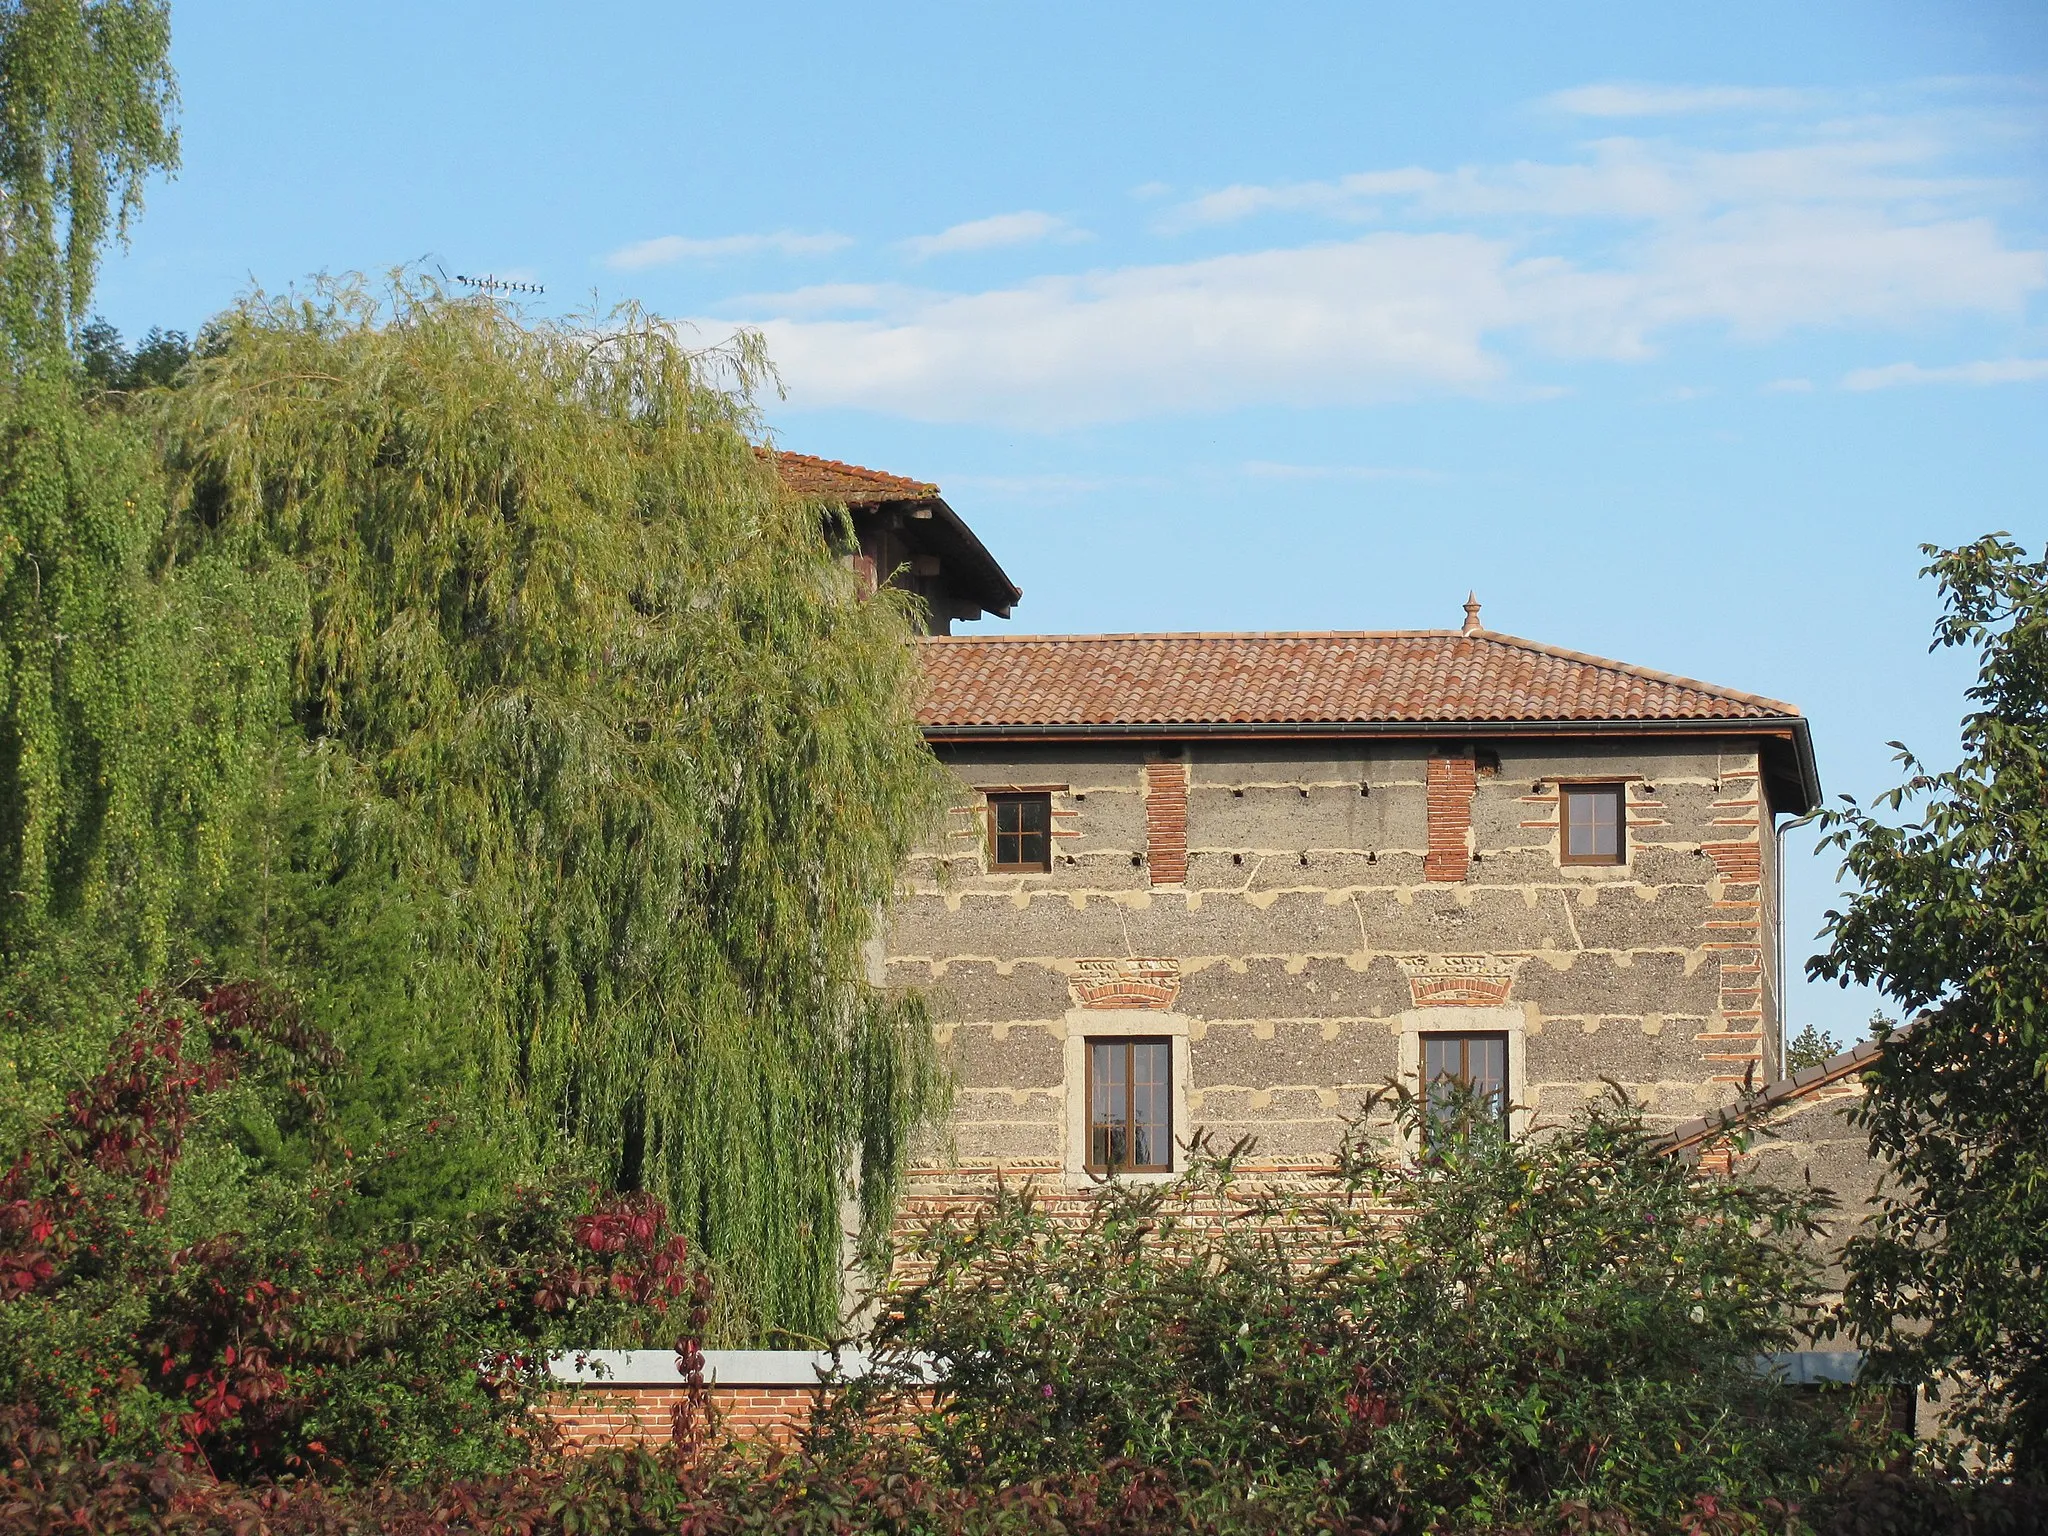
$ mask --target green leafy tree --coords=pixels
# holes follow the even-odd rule
[[[103,319],[88,322],[80,332],[78,350],[85,378],[100,390],[124,392],[172,385],[192,355],[192,342],[183,332],[152,326],[132,353],[124,346],[119,331]]]
[[[67,339],[86,308],[103,245],[124,232],[148,176],[176,165],[166,9],[148,0],[0,0],[0,891],[0,1031],[11,1037],[0,1076],[0,1125],[12,1131],[50,1106],[53,1087],[83,1071],[116,1022],[124,993],[166,965],[178,903],[224,867],[246,745],[280,713],[278,636],[293,595],[273,585],[252,590],[235,569],[197,562],[165,582],[150,567],[165,512],[148,440],[131,425],[84,408]]]
[[[332,857],[377,874],[413,926],[409,1002],[465,1050],[496,1114],[489,1128],[514,1166],[564,1146],[596,1156],[607,1180],[660,1193],[720,1273],[728,1302],[768,1327],[825,1335],[835,1328],[849,1169],[872,1227],[885,1225],[909,1132],[933,1112],[942,1083],[921,1009],[871,986],[862,956],[902,861],[942,804],[942,780],[916,725],[911,600],[891,591],[864,597],[811,509],[788,496],[751,438],[757,352],[692,355],[663,326],[628,312],[606,327],[526,325],[504,307],[401,281],[386,308],[357,283],[326,286],[308,300],[253,298],[225,317],[158,416],[177,485],[165,567],[231,555],[252,580],[310,594],[290,670],[298,741],[346,808]],[[242,910],[242,952],[264,940]]]
[[[1909,778],[1878,801],[1878,810],[1915,815],[1897,822],[1850,803],[1819,818],[1857,892],[1828,922],[1829,950],[1807,963],[1811,975],[1875,985],[1912,1021],[1910,1029],[1878,1028],[1887,1050],[1869,1073],[1861,1116],[1891,1181],[1878,1216],[1848,1250],[1847,1314],[1894,1378],[1945,1386],[1953,1421],[1993,1460],[2048,1483],[2048,1023],[2048,566],[1999,534],[1956,549],[1927,549],[1946,604],[1935,645],[1974,648],[1980,661],[1958,767],[1933,773],[1895,742]]]
[[[169,16],[165,0],[0,0],[0,337],[16,370],[30,359],[63,359],[69,339],[86,314],[100,255],[109,238],[124,238],[149,176],[177,168],[176,85],[168,60]]]
[[[1786,1046],[1786,1065],[1790,1073],[1821,1064],[1843,1049],[1841,1043],[1829,1032],[1809,1023]]]

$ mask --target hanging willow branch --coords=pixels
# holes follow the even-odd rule
[[[100,255],[109,237],[124,238],[149,174],[178,167],[175,79],[168,63],[169,21],[165,0],[0,0],[0,362],[17,368],[30,359],[61,357],[67,338],[85,317]]]
[[[416,988],[440,1026],[470,1038],[507,1142],[526,1154],[566,1141],[594,1151],[615,1178],[665,1195],[760,1325],[821,1334],[834,1324],[848,1168],[871,1220],[886,1216],[909,1132],[934,1113],[943,1088],[920,1007],[872,988],[861,960],[905,855],[930,825],[944,792],[915,722],[910,600],[889,591],[864,600],[810,510],[788,497],[751,439],[758,352],[694,356],[663,326],[629,310],[604,329],[524,324],[500,305],[402,278],[383,307],[357,281],[322,285],[309,300],[252,298],[220,323],[217,349],[163,405],[174,492],[173,562],[232,548],[249,571],[276,570],[312,594],[294,665],[299,728],[360,783],[357,831],[428,917],[429,955]]]

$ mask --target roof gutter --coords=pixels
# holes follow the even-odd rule
[[[1450,736],[1491,737],[1726,736],[1761,737],[1787,742],[1802,805],[1781,807],[1800,814],[1819,806],[1821,792],[1808,724],[1804,718],[1781,719],[1629,720],[1509,720],[1246,722],[989,723],[926,725],[923,732],[929,741],[1071,742],[1093,740],[1177,740],[1200,739],[1259,740],[1374,738],[1439,739]]]

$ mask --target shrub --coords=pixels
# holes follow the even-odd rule
[[[302,1181],[258,1180],[234,1209],[235,1225],[209,1225],[207,1198],[175,1220],[172,1194],[197,1133],[233,1113],[237,1089],[319,1120],[321,1078],[337,1065],[332,1048],[278,994],[231,984],[190,1000],[144,996],[100,1075],[78,1091],[0,1179],[0,1371],[27,1423],[77,1450],[142,1459],[161,1456],[242,1480],[308,1473],[330,1478],[446,1476],[508,1470],[535,1454],[532,1405],[548,1350],[573,1343],[634,1345],[702,1333],[708,1289],[658,1201],[570,1187],[520,1191],[504,1209],[402,1244],[354,1237],[346,1213],[356,1183],[348,1157]]]
[[[1818,1307],[1812,1236],[1821,1196],[1702,1178],[1657,1151],[1634,1110],[1619,1102],[1590,1109],[1556,1132],[1518,1140],[1476,1129],[1416,1166],[1386,1135],[1354,1127],[1329,1192],[1286,1197],[1245,1188],[1233,1155],[1203,1157],[1189,1176],[1167,1187],[1110,1187],[1077,1225],[1022,1191],[1006,1191],[985,1212],[932,1225],[914,1255],[929,1275],[890,1294],[872,1344],[882,1368],[846,1392],[818,1431],[820,1446],[856,1442],[868,1417],[908,1416],[932,1474],[958,1486],[1008,1486],[1126,1463],[1153,1469],[1195,1503],[1250,1491],[1302,1527],[1471,1530],[1608,1520],[1643,1529],[1783,1518],[1830,1474],[1872,1453],[1843,1403],[1817,1401],[1758,1373],[1757,1357],[1793,1346]],[[1415,1105],[1398,1105],[1405,1131],[1419,1132]]]

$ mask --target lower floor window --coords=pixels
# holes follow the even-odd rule
[[[1088,1170],[1098,1172],[1169,1172],[1172,1164],[1171,1089],[1171,1041],[1163,1038],[1111,1038],[1088,1040]]]
[[[1475,1117],[1496,1124],[1505,1123],[1507,1112],[1507,1036],[1500,1033],[1450,1034],[1423,1034],[1423,1078],[1430,1135],[1455,1134],[1467,1128]]]

